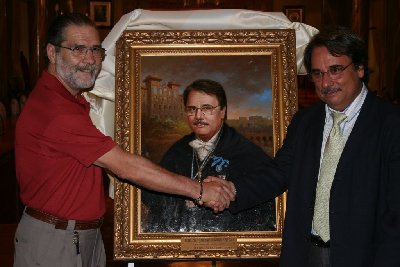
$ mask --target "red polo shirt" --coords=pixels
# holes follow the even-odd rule
[[[44,211],[64,219],[87,220],[93,220],[105,215],[105,202],[101,167],[93,165],[96,160],[110,150],[116,145],[111,138],[101,133],[93,124],[89,116],[89,103],[80,95],[76,98],[70,94],[64,86],[52,75],[44,71],[29,97],[17,122],[15,148],[17,177],[20,187],[20,194],[23,204]]]

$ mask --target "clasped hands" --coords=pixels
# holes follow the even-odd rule
[[[220,212],[229,207],[231,201],[234,201],[236,197],[236,189],[233,183],[229,181],[219,178],[212,176],[208,176],[203,182],[203,193],[201,201],[197,204],[203,205],[212,209],[214,213]]]

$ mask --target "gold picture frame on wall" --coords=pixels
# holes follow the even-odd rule
[[[303,6],[284,6],[284,10],[283,10],[288,19],[292,22],[300,22],[304,23],[305,11],[305,7]]]
[[[147,133],[146,123],[153,118],[162,121],[168,107],[150,102],[155,101],[151,90],[163,90],[174,85],[178,93],[197,76],[214,79],[224,84],[228,79],[239,75],[243,81],[235,87],[243,88],[231,101],[229,95],[235,86],[224,86],[228,96],[229,112],[239,106],[243,106],[243,99],[256,99],[262,107],[265,102],[264,112],[270,114],[272,151],[265,151],[273,155],[282,144],[289,123],[297,108],[297,98],[295,32],[290,29],[274,30],[227,30],[191,31],[124,31],[116,45],[115,139],[123,149],[130,153],[143,155],[157,162],[165,150],[177,137],[170,139],[168,144],[161,145],[155,135]],[[191,229],[185,232],[164,230],[158,231],[147,230],[141,189],[122,181],[117,181],[115,185],[115,230],[114,257],[123,260],[142,260],[161,259],[172,260],[217,258],[222,259],[268,258],[279,257],[285,208],[285,194],[281,195],[274,200],[275,223],[273,229],[253,231],[251,227],[243,231],[218,231],[208,232]],[[258,80],[268,88],[255,96],[243,79]],[[145,82],[150,78],[157,81],[165,80],[165,84],[156,83],[157,89]],[[252,72],[246,69],[262,69],[262,75],[252,77]],[[174,112],[178,119],[182,114],[179,108]],[[169,129],[165,129],[160,136],[167,137]],[[159,223],[163,223],[162,217]]]
[[[90,17],[93,22],[94,22],[96,26],[101,27],[110,27],[111,25],[111,1],[90,1]]]

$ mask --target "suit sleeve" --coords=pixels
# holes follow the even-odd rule
[[[395,123],[385,131],[388,136],[387,149],[386,157],[384,161],[388,166],[382,170],[382,183],[385,188],[385,203],[383,203],[383,216],[378,227],[379,230],[377,234],[379,236],[377,253],[376,254],[374,267],[382,266],[382,262],[386,266],[400,266],[400,259],[399,255],[400,249],[400,138],[400,115],[398,112],[397,115],[393,120]]]
[[[247,175],[251,175],[252,179],[243,179],[243,177],[239,177],[233,181],[237,190],[237,196],[236,201],[232,202],[229,209],[235,213],[247,209],[264,202],[272,199],[278,196],[287,190],[289,183],[289,175],[293,158],[293,150],[296,140],[295,132],[297,123],[295,117],[288,128],[288,131],[284,143],[277,153],[275,158],[273,159],[267,156],[260,159],[253,156],[249,157],[253,164],[254,170],[250,171]],[[251,172],[257,173],[257,175],[251,174]]]

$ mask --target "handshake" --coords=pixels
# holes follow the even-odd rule
[[[212,209],[215,214],[222,211],[229,207],[231,201],[234,201],[236,198],[236,189],[233,183],[229,181],[219,178],[212,176],[208,176],[205,180],[199,181],[200,188],[198,192],[199,192],[196,198],[195,197],[195,202],[200,205],[203,205]]]

